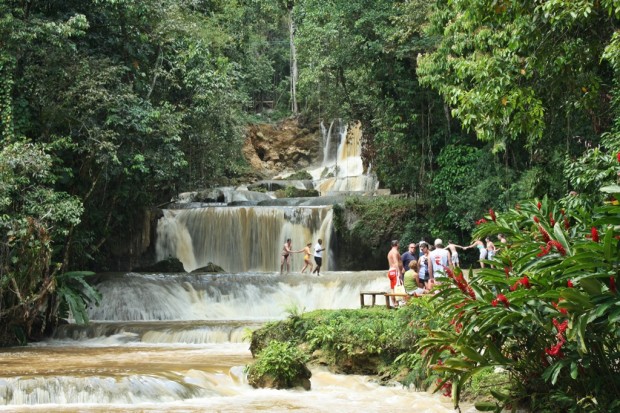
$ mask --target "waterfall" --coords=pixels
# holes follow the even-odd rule
[[[287,238],[292,238],[293,250],[300,250],[308,243],[315,244],[319,238],[323,239],[324,245],[328,245],[331,234],[332,206],[310,207],[291,206],[261,207],[212,207],[176,210],[164,210],[164,216],[158,222],[156,248],[157,259],[162,260],[171,257],[176,257],[182,262],[186,271],[190,272],[211,262],[220,266],[226,271],[235,273],[252,271],[271,272],[279,271],[282,248]],[[292,270],[298,271],[303,265],[303,254],[292,254],[291,260]],[[328,250],[324,254],[324,269],[328,270],[331,257]]]
[[[370,170],[365,172],[361,156],[362,146],[361,140],[362,134],[360,122],[350,125],[339,119],[332,121],[328,130],[321,122],[321,128],[323,147],[323,159],[320,168],[309,171],[313,177],[316,188],[322,196],[339,192],[369,192],[378,189],[378,181],[375,175]]]

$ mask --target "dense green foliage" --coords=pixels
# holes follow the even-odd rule
[[[282,8],[270,6],[265,2],[187,1],[132,1],[118,0],[21,2],[11,0],[0,3],[0,140],[3,150],[0,200],[2,268],[2,326],[8,318],[19,324],[20,317],[9,317],[17,306],[28,314],[27,331],[33,320],[49,315],[42,305],[31,311],[23,309],[45,299],[56,284],[56,276],[71,269],[109,269],[111,253],[125,254],[143,221],[143,209],[166,201],[179,191],[204,187],[222,181],[227,182],[247,171],[239,150],[243,140],[244,110],[264,100],[275,100],[274,91],[279,88],[289,59],[278,46]],[[71,298],[65,289],[59,289],[60,297]]]
[[[386,379],[398,379],[405,385],[421,390],[437,388],[439,376],[425,365],[417,343],[428,335],[429,331],[437,329],[444,320],[432,316],[437,310],[434,302],[424,298],[410,301],[408,305],[395,311],[380,307],[351,310],[323,310],[291,315],[287,320],[270,323],[253,332],[251,338],[251,350],[256,360],[248,369],[270,370],[265,359],[272,360],[275,369],[290,371],[287,367],[276,367],[282,365],[277,354],[282,354],[285,359],[291,360],[292,347],[306,355],[305,360],[317,364],[327,365],[333,371],[351,374],[379,374]],[[492,398],[489,389],[490,384],[497,388],[507,384],[506,374],[496,374],[487,369],[474,377],[468,384],[466,397],[479,399]],[[302,359],[298,354],[294,359]]]
[[[400,239],[402,246],[429,234],[427,223],[422,214],[423,210],[413,198],[380,197],[373,198],[355,197],[348,198],[343,205],[334,205],[334,233],[331,240],[330,250],[338,252],[339,264],[343,268],[355,270],[372,269],[380,269],[384,268],[390,243],[394,239]]]
[[[297,347],[289,341],[284,342],[272,340],[259,354],[256,362],[247,367],[248,380],[251,384],[259,381],[267,376],[274,380],[276,388],[288,388],[293,387],[299,377],[305,374],[307,370],[305,365],[309,357]]]
[[[436,299],[440,316],[450,321],[451,327],[434,330],[420,342],[420,347],[436,370],[445,372],[452,385],[452,395],[457,405],[461,388],[471,375],[490,366],[501,367],[509,371],[512,384],[510,392],[496,394],[496,410],[509,406],[526,405],[533,411],[615,411],[620,407],[616,395],[620,384],[619,377],[620,339],[617,326],[620,319],[620,301],[616,286],[620,273],[620,206],[616,200],[620,195],[620,187],[616,184],[602,187],[608,201],[590,211],[582,208],[562,207],[546,198],[540,201],[526,202],[503,213],[492,213],[473,235],[478,238],[499,233],[507,234],[510,243],[493,261],[467,282],[459,271],[449,274],[451,282],[443,285]]]

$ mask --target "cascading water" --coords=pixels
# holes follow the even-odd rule
[[[151,412],[253,412],[258,410],[273,411],[329,412],[335,409],[344,412],[391,410],[404,411],[452,412],[451,405],[447,399],[398,387],[379,386],[363,376],[340,376],[319,368],[312,368],[312,391],[253,389],[246,381],[243,366],[251,362],[248,344],[242,341],[248,330],[256,329],[266,321],[285,318],[292,307],[299,311],[326,308],[356,308],[359,304],[359,290],[385,288],[384,272],[343,272],[319,277],[299,274],[284,276],[260,273],[171,275],[157,274],[103,274],[97,286],[103,296],[101,306],[88,309],[92,322],[89,326],[65,325],[58,330],[54,339],[24,348],[0,349],[0,411],[23,412],[121,412],[128,411]]]
[[[212,207],[164,211],[164,217],[158,221],[156,250],[158,261],[171,257],[178,258],[183,264],[187,272],[206,266],[210,261],[230,272],[245,272],[250,271],[275,272],[279,271],[281,252],[287,238],[292,238],[294,250],[301,250],[308,242],[314,244],[320,237],[327,246],[331,236],[332,206],[321,207]],[[298,271],[303,265],[303,255],[294,253],[291,258],[292,268]],[[324,269],[329,269],[329,251],[326,251]]]
[[[157,228],[156,249],[158,259],[177,257],[188,272],[213,262],[226,270],[224,274],[207,274],[196,271],[190,274],[99,274],[96,287],[102,294],[101,305],[87,309],[92,323],[85,327],[71,323],[60,327],[53,339],[26,347],[0,349],[0,411],[23,412],[220,412],[288,411],[313,412],[401,411],[452,412],[451,402],[438,396],[397,387],[380,386],[364,376],[340,376],[319,368],[312,368],[312,391],[255,389],[247,384],[243,367],[252,361],[245,337],[266,322],[285,318],[291,312],[358,307],[360,290],[386,290],[387,280],[384,272],[326,272],[335,261],[330,249],[333,208],[318,201],[309,206],[238,206],[272,199],[269,194],[230,188],[218,188],[206,197],[212,204],[185,199],[178,199],[178,209],[165,210]],[[310,171],[321,194],[346,191],[367,191],[376,189],[376,179],[362,168],[359,124],[351,128],[339,120],[331,124],[328,130],[322,125],[324,153],[321,168]],[[286,238],[292,238],[294,251],[322,237],[326,248],[321,276],[298,273],[303,264],[303,254],[292,254],[291,275],[278,275],[282,248]]]
[[[328,129],[321,123],[321,128],[323,147],[323,159],[320,167],[309,171],[316,183],[316,188],[321,195],[325,195],[342,192],[372,192],[378,188],[378,182],[375,175],[370,170],[365,171],[361,156],[362,148],[361,140],[362,134],[360,123],[351,126],[339,119],[332,122]]]

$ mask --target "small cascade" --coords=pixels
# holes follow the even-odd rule
[[[344,273],[325,274],[321,276],[297,274],[286,276],[263,274],[215,274],[169,275],[163,276],[131,273],[120,276],[110,276],[96,286],[104,297],[100,305],[89,309],[89,319],[97,321],[139,321],[188,320],[239,320],[262,321],[284,318],[290,308],[308,311],[333,308],[359,308],[359,291],[364,290],[384,290],[386,285],[384,272],[371,271],[348,276]],[[213,324],[189,325],[180,326],[182,330],[197,329],[217,326]],[[104,334],[120,332],[112,326],[104,324],[98,333]],[[122,331],[133,332],[131,324]],[[158,330],[168,327],[163,323]]]
[[[360,122],[351,126],[339,119],[332,122],[327,130],[322,123],[321,132],[323,136],[323,159],[320,167],[309,171],[315,180],[315,186],[321,195],[329,195],[344,192],[372,192],[378,188],[378,182],[376,176],[369,170],[365,172],[361,155],[362,146],[361,141],[362,134]]]
[[[210,262],[218,265],[228,272],[246,272],[250,271],[271,272],[279,272],[281,253],[286,239],[291,238],[294,250],[301,250],[308,242],[314,245],[320,237],[328,246],[331,235],[332,206],[314,207],[288,207],[284,206],[266,207],[213,207],[173,210],[164,210],[164,217],[158,221],[156,248],[157,259],[161,261],[170,257],[177,258],[182,262],[187,273],[205,266]],[[292,254],[291,260],[292,270],[299,270],[303,265],[303,254]],[[330,254],[326,250],[324,268],[329,270]]]

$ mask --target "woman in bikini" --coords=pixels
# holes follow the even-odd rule
[[[474,247],[478,248],[479,250],[479,259],[481,267],[481,268],[485,268],[484,262],[481,261],[487,258],[487,250],[484,243],[478,239],[477,239],[469,246],[462,248],[464,249],[468,249]]]
[[[313,265],[311,259],[312,255],[311,248],[312,243],[307,243],[306,247],[303,249],[304,255],[304,264],[305,264],[301,270],[302,275],[308,266],[310,269],[310,273],[312,273],[313,267]]]

